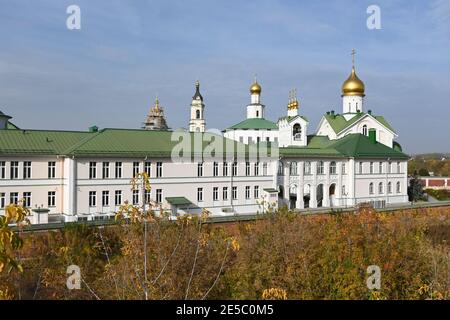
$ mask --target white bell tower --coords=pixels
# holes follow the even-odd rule
[[[355,67],[355,56],[356,52],[353,48],[352,53],[352,70],[350,75],[347,79],[342,86],[342,94],[341,94],[343,105],[343,115],[347,120],[351,118],[356,114],[363,111],[363,105],[365,93],[365,87],[364,82],[360,80],[356,74]]]
[[[203,103],[203,98],[199,90],[200,84],[198,79],[195,84],[196,88],[196,91],[192,99],[191,108],[191,113],[189,125],[189,132],[205,132],[205,125],[206,125],[204,117],[204,109],[205,105]]]
[[[264,119],[264,110],[265,106],[260,103],[260,97],[262,89],[255,77],[255,78],[254,82],[250,88],[251,99],[251,103],[247,106],[247,119],[256,118]]]

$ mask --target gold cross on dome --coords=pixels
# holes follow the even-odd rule
[[[352,64],[354,67],[355,63],[355,60],[356,50],[354,49],[353,48],[351,53],[352,57]]]

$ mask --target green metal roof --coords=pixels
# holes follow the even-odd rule
[[[186,198],[184,197],[167,197],[165,198],[168,203],[172,205],[190,205],[193,203]]]
[[[247,119],[235,125],[228,128],[228,130],[233,129],[244,129],[242,130],[249,129],[257,129],[274,130],[278,130],[278,128],[276,124],[268,120],[261,118],[250,118],[252,119]]]
[[[342,131],[350,126],[359,120],[363,117],[367,115],[370,115],[367,113],[359,112],[361,113],[356,113],[351,119],[347,120],[345,119],[344,115],[338,114],[332,115],[334,114],[327,114],[324,116],[332,128],[335,132],[336,133],[338,133]],[[395,131],[385,119],[383,116],[377,116],[370,114],[372,117],[373,117],[382,124],[390,130],[395,133]]]
[[[278,193],[278,190],[273,188],[264,188],[263,190],[269,193]]]
[[[7,129],[13,129],[11,130],[18,129],[20,128],[18,127],[12,123],[8,121],[7,125]]]
[[[309,122],[309,121],[305,116],[297,115],[295,116],[288,116],[280,117],[278,121],[282,120],[286,120],[285,119],[289,122],[290,122],[298,118],[301,118],[306,121]]]
[[[344,157],[367,158],[384,158],[407,159],[410,157],[405,154],[378,142],[372,143],[368,137],[359,133],[357,134],[350,134],[338,140],[330,140],[325,136],[308,136],[308,144],[304,147],[284,147],[279,150],[281,156],[288,157],[327,157],[336,158]]]

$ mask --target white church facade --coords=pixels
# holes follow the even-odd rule
[[[138,206],[149,199],[174,216],[186,213],[199,213],[205,207],[214,215],[252,214],[265,210],[269,204],[278,207],[286,205],[292,209],[303,210],[309,208],[334,208],[352,206],[366,201],[378,207],[407,202],[407,156],[396,141],[397,133],[384,118],[364,109],[365,88],[353,66],[350,76],[342,86],[342,114],[330,111],[323,116],[314,134],[308,134],[310,124],[307,118],[299,112],[300,105],[295,92],[291,92],[285,114],[275,122],[266,119],[265,106],[261,100],[262,86],[255,80],[250,89],[250,102],[247,106],[247,118],[223,131],[223,136],[206,132],[205,105],[198,81],[190,107],[189,129],[184,131],[170,131],[166,126],[154,128],[154,123],[142,129],[100,129],[93,127],[86,131],[69,131],[20,129],[11,122],[11,117],[0,112],[0,215],[8,204],[21,201],[33,210],[32,223],[46,223],[49,216],[61,216],[67,221],[102,219],[111,217],[126,200]],[[149,174],[152,187],[150,191],[131,189],[130,180],[140,171]],[[189,150],[183,161],[174,160],[174,151],[179,149],[181,136],[188,140],[187,145],[194,145],[196,137],[200,137],[200,149]],[[213,142],[220,146],[219,151],[209,152]]]

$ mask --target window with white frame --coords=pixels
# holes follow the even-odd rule
[[[217,201],[219,200],[218,187],[213,187],[213,201]]]
[[[109,205],[109,191],[102,191],[102,206],[104,207],[108,207]]]
[[[387,190],[390,195],[392,192],[392,182],[388,182],[387,186]]]
[[[11,192],[10,195],[10,204],[17,204],[19,200],[19,193],[17,192]]]
[[[197,188],[197,200],[198,202],[202,202],[203,200],[203,188]]]
[[[381,181],[378,185],[378,192],[379,194],[383,194],[384,192],[384,187],[382,182]]]
[[[228,176],[228,164],[227,162],[223,162],[223,176]]]
[[[233,162],[232,167],[232,176],[237,176],[238,174],[238,166],[237,162]]]
[[[122,191],[120,190],[116,190],[115,193],[115,205],[118,206],[122,204]]]
[[[224,200],[228,200],[228,187],[223,187],[223,193],[222,197],[223,195],[223,200],[226,201]]]
[[[133,205],[138,205],[139,203],[139,190],[133,190],[132,193],[132,201]]]
[[[151,202],[151,190],[146,190],[145,189],[144,194],[145,203],[148,204]]]
[[[24,192],[23,195],[23,206],[28,208],[31,207],[31,194],[32,196],[31,192]]]
[[[5,179],[6,177],[6,162],[4,161],[0,161],[0,179]]]
[[[335,161],[331,161],[330,166],[330,174],[335,175],[337,172],[337,168],[336,163]]]
[[[133,178],[137,176],[139,173],[139,169],[140,163],[138,162],[133,162],[133,176],[132,176]]]
[[[203,163],[198,163],[197,166],[197,173],[198,177],[202,177],[203,175]]]
[[[401,162],[397,162],[397,173],[401,173]]]
[[[54,179],[56,176],[56,163],[55,161],[52,161],[48,162],[48,178],[50,179]]]
[[[363,162],[359,162],[359,173],[362,174],[363,172]]]
[[[238,198],[237,186],[233,186],[232,189],[232,196],[233,200],[237,200]]]
[[[219,172],[218,168],[218,164],[217,162],[213,162],[213,175],[214,177],[218,176],[218,170]]]
[[[342,195],[343,197],[347,196],[346,190],[346,186],[344,185],[342,185],[342,191],[341,189]]]
[[[55,207],[56,201],[56,192],[54,191],[48,191],[48,196],[47,203],[48,207]]]
[[[147,161],[144,164],[144,171],[150,178],[151,174],[151,162]]]
[[[382,174],[383,172],[383,162],[379,162],[379,173]]]
[[[3,191],[1,194],[0,192],[0,208],[3,209],[5,207],[6,203],[6,195]]]
[[[250,162],[246,162],[246,167],[245,172],[246,176],[250,176]]]
[[[115,162],[115,178],[117,179],[122,178],[122,162]]]
[[[156,177],[162,177],[163,173],[163,162],[157,162],[156,175]]]
[[[89,165],[89,179],[95,179],[96,177],[96,169],[97,171],[96,167],[97,163],[95,162],[90,162]]]
[[[317,174],[319,175],[323,175],[324,173],[324,162],[322,161],[318,161],[317,164]]]
[[[259,175],[259,166],[260,166],[259,162],[255,162],[254,167],[254,175],[257,176]]]
[[[268,165],[265,161],[263,164],[263,175],[266,176],[268,175]]]
[[[368,129],[367,125],[363,125],[362,130],[362,134],[366,136],[368,135]]]
[[[374,163],[372,162],[370,162],[370,168],[369,166],[370,170],[369,172],[371,173],[369,174],[372,174],[374,173]]]
[[[304,174],[306,175],[310,175],[311,173],[311,163],[310,161],[306,161],[304,164]]]
[[[398,182],[396,184],[396,191],[397,193],[401,193],[401,184],[402,183]]]
[[[293,176],[297,175],[297,162],[293,161],[290,164],[290,175],[295,175]]]
[[[19,162],[17,161],[12,161],[10,165],[11,165],[10,170],[10,179],[18,179],[19,173]]]
[[[283,168],[283,164],[280,160],[278,163],[278,175],[284,175]]]
[[[162,189],[156,189],[156,202],[158,203],[162,203]]]
[[[374,194],[374,184],[371,182],[369,185],[369,194],[372,194],[370,195]]]
[[[346,164],[344,161],[341,166],[341,170],[343,175],[347,174],[346,173]]]
[[[109,177],[109,162],[103,162],[102,167],[102,178],[104,179],[108,179]]]
[[[89,207],[95,207],[96,205],[96,191],[89,191]]]
[[[392,173],[392,163],[390,162],[387,163],[388,170],[387,171],[389,174]]]
[[[23,179],[30,179],[31,177],[31,171],[32,165],[31,161],[24,161],[23,164]]]
[[[245,197],[246,199],[250,199],[251,197],[251,191],[250,186],[245,186]]]
[[[259,198],[259,186],[254,186],[254,198],[257,199]]]

